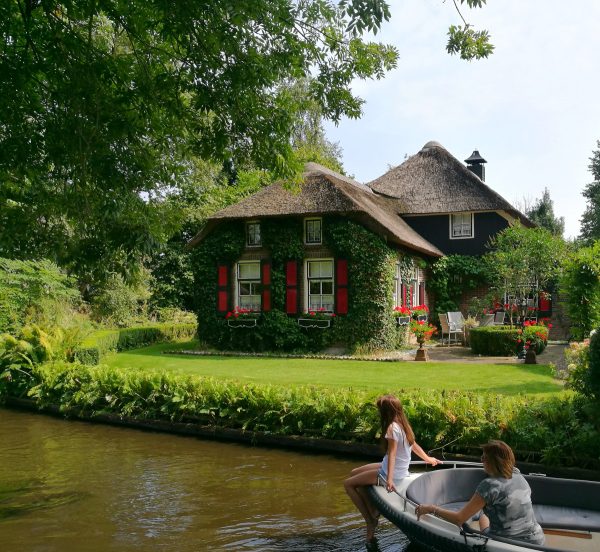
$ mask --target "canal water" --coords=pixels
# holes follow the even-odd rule
[[[267,449],[59,419],[36,414],[0,409],[0,552],[185,552],[210,550],[243,551],[365,551],[363,521],[345,494],[341,483],[357,459]],[[388,552],[420,552],[394,527],[385,520],[379,525],[377,550]]]

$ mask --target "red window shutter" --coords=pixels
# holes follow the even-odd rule
[[[544,293],[540,293],[539,300],[539,311],[543,312],[547,312],[551,310],[551,299]]]
[[[419,305],[424,305],[425,303],[425,289],[424,282],[420,282],[419,284],[418,291],[418,295]]]
[[[220,313],[226,313],[229,308],[229,288],[228,284],[229,276],[229,267],[226,265],[218,265],[217,274],[217,311]]]
[[[401,285],[401,299],[400,297],[401,302],[401,306],[405,306],[405,307],[409,306],[407,302],[407,293],[406,286],[403,282]]]
[[[348,264],[347,260],[341,259],[336,260],[336,271],[335,294],[335,304],[336,302],[335,310],[337,314],[343,315],[348,313]]]
[[[271,262],[264,260],[261,263],[261,275],[262,293],[261,310],[264,312],[269,312],[271,309]]]
[[[298,265],[297,261],[288,261],[286,264],[286,314],[296,314],[298,311],[298,290],[297,286],[298,280]]]

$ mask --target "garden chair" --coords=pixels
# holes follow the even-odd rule
[[[495,318],[494,314],[483,314],[479,326],[482,327],[489,326],[493,326],[494,324],[494,318]]]
[[[459,334],[464,336],[464,318],[461,325],[457,325],[457,320],[450,320],[450,315],[454,315],[457,313],[449,313],[445,314],[441,313],[439,316],[440,320],[440,324],[442,329],[442,345],[444,342],[444,335],[448,335],[448,341],[447,343],[449,346],[452,341],[458,342],[459,338]],[[462,317],[462,313],[458,313],[461,317]]]
[[[456,339],[458,342],[458,335],[462,334],[461,340],[464,340],[465,328],[465,320],[461,312],[448,312],[447,314],[450,331],[455,334]]]
[[[500,325],[504,325],[505,314],[507,314],[503,311],[499,311],[495,313],[493,325],[499,326]]]

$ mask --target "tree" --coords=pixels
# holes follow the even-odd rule
[[[545,187],[542,197],[535,202],[525,213],[530,220],[540,227],[545,228],[552,234],[555,236],[562,237],[564,230],[564,217],[557,217],[554,215],[553,202],[550,197],[549,191]]]
[[[545,290],[557,281],[560,275],[560,261],[564,256],[566,249],[565,243],[561,238],[554,236],[545,228],[526,228],[518,224],[502,231],[490,240],[491,251],[484,256],[489,266],[489,271],[493,276],[495,289],[501,294],[506,294],[519,304],[536,289]]]
[[[594,240],[600,239],[600,139],[597,143],[598,149],[594,151],[591,158],[589,168],[593,175],[594,181],[586,186],[582,194],[587,200],[587,204],[586,209],[581,219],[581,227],[580,238],[590,246]]]

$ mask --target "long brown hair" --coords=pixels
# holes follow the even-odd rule
[[[414,433],[405,413],[400,401],[395,395],[382,395],[377,401],[377,407],[379,411],[381,420],[381,436],[387,451],[387,440],[384,438],[388,428],[393,422],[397,422],[403,429],[406,435],[408,443],[412,446],[415,441]]]
[[[513,469],[515,465],[515,458],[512,449],[505,442],[498,440],[491,440],[486,444],[482,445],[483,453],[485,455],[485,459],[495,476],[503,477],[507,479],[512,479]]]

